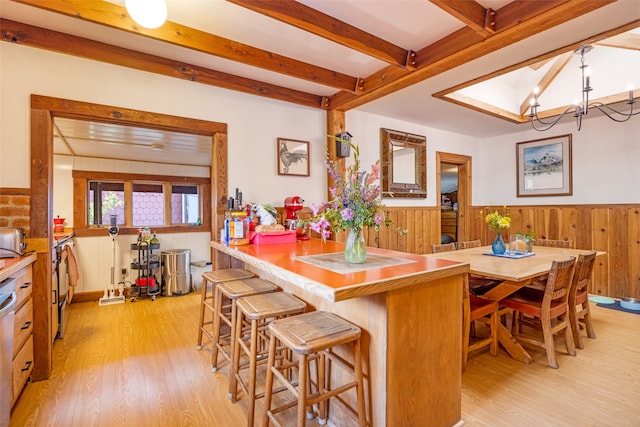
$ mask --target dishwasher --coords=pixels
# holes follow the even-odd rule
[[[9,421],[11,406],[12,376],[13,336],[14,324],[15,304],[16,300],[15,285],[16,280],[13,277],[0,282],[0,427],[5,427],[9,425]]]

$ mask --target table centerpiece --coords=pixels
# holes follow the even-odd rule
[[[496,209],[488,213],[484,218],[490,229],[496,233],[496,237],[491,246],[493,254],[499,255],[504,254],[506,250],[506,246],[502,236],[502,230],[510,228],[511,223],[511,219],[509,216],[507,207],[505,205],[500,212]]]
[[[389,226],[391,221],[382,210],[383,206],[381,199],[381,188],[379,183],[380,171],[379,160],[372,165],[369,173],[360,170],[359,148],[356,144],[338,137],[331,137],[350,146],[353,153],[353,163],[346,167],[342,167],[326,153],[325,158],[325,164],[330,177],[335,184],[329,189],[332,199],[319,206],[314,204],[310,206],[313,216],[310,222],[310,229],[319,233],[324,240],[330,237],[332,232],[343,230],[348,231],[344,254],[345,261],[349,263],[364,263],[366,259],[366,245],[364,234],[364,227],[372,227],[377,231],[382,224]]]

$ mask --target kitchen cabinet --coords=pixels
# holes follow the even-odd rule
[[[7,277],[14,277],[16,280],[16,304],[14,320],[12,372],[12,382],[11,405],[13,405],[17,399],[31,374],[34,362],[33,341],[33,317],[32,280],[33,276],[32,269],[32,264],[35,258],[32,256],[20,259],[12,260],[13,265],[9,267],[13,272],[7,272]]]

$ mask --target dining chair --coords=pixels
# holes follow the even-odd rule
[[[465,249],[474,248],[482,246],[481,244],[481,240],[477,239],[478,240],[464,241],[459,242],[459,249]]]
[[[469,285],[468,274],[465,274],[463,281],[464,285],[463,294],[463,321],[462,364],[462,372],[466,370],[468,354],[472,351],[488,346],[490,347],[490,355],[497,356],[498,339],[497,332],[499,303],[495,300],[484,299],[473,294],[470,290]],[[474,340],[473,344],[470,343],[472,326],[476,320],[485,324],[489,329],[489,336],[486,338]]]
[[[469,274],[469,285],[471,292],[477,295],[481,295],[485,293],[497,285],[502,280],[493,278],[489,278],[472,274]],[[458,245],[460,249],[467,249],[481,247],[481,240],[477,239],[477,240],[464,241],[460,241]]]
[[[573,336],[574,343],[579,348],[583,350],[584,346],[579,329],[584,325],[588,337],[592,339],[596,338],[595,332],[592,323],[588,294],[589,286],[592,278],[597,251],[592,251],[587,254],[580,254],[576,262],[575,270],[572,283],[570,288],[568,302],[569,315]],[[576,310],[579,305],[581,310]]]
[[[564,240],[544,239],[535,239],[535,245],[539,246],[574,249],[574,245],[573,240],[569,239]]]
[[[568,312],[568,298],[574,272],[575,262],[575,257],[562,261],[553,261],[546,283],[544,292],[525,288],[500,301],[500,306],[513,310],[512,315],[512,334],[518,341],[535,345],[545,349],[549,366],[553,368],[559,368],[555,355],[554,335],[562,333],[568,354],[572,355],[576,354]],[[542,330],[542,339],[532,333],[522,331],[523,325]]]
[[[435,244],[431,245],[431,249],[432,253],[439,253],[449,251],[453,251],[457,249],[456,245],[453,241],[452,243],[442,244]]]

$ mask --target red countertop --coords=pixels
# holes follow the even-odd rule
[[[401,252],[368,247],[367,253],[402,259],[410,262],[402,264],[344,274],[339,273],[298,260],[297,257],[344,252],[344,244],[331,241],[324,242],[318,238],[305,241],[283,244],[228,246],[215,241],[210,242],[212,247],[257,268],[271,273],[281,278],[304,288],[313,293],[333,301],[337,301],[384,292],[437,279],[467,272],[469,267],[467,263],[446,260]]]

